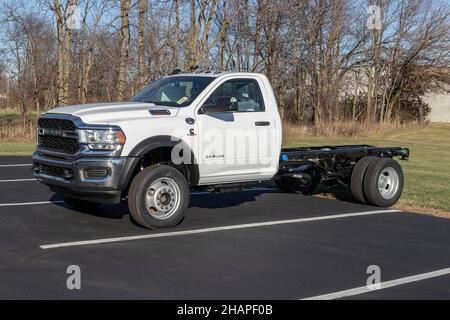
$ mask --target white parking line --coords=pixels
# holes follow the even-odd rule
[[[407,277],[401,278],[394,280],[379,283],[379,288],[370,288],[367,286],[360,287],[351,289],[328,294],[322,295],[306,298],[300,300],[329,300],[342,298],[361,294],[384,289],[392,287],[406,284],[419,281],[441,276],[450,274],[450,268],[442,269],[430,272]]]
[[[16,179],[4,180],[0,180],[0,183],[15,182],[22,182],[33,181],[37,181],[37,179],[33,178],[29,178],[31,179]]]
[[[132,236],[109,238],[61,243],[45,245],[41,245],[40,248],[45,249],[50,249],[64,247],[80,246],[98,244],[129,241],[147,239],[169,237],[188,235],[208,233],[222,231],[242,229],[278,225],[299,223],[344,218],[351,217],[364,216],[385,213],[400,212],[400,210],[379,210],[375,211],[371,211],[351,213],[305,218],[285,220],[272,221],[234,225],[215,227],[199,229],[161,233]]]
[[[61,200],[56,200],[58,201],[48,201],[34,202],[16,203],[6,203],[0,204],[0,207],[15,206],[20,206],[35,205],[52,204],[62,203],[65,201]]]
[[[7,167],[24,167],[33,165],[31,164],[9,164],[7,165],[0,165],[0,168]]]

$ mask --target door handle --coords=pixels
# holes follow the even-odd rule
[[[270,122],[268,121],[259,121],[255,122],[255,125],[258,126],[269,126],[270,124]]]

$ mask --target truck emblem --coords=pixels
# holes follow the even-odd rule
[[[75,131],[66,130],[50,128],[38,128],[38,135],[56,136],[61,137],[72,138],[76,138],[77,136],[77,132]]]
[[[39,128],[39,134],[45,135],[56,136],[61,136],[63,135],[63,131],[61,129],[45,128]]]

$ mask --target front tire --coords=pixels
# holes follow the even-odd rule
[[[132,218],[140,225],[150,229],[174,227],[182,221],[189,203],[189,186],[184,176],[176,169],[167,165],[153,165],[142,170],[133,180],[130,187],[128,197],[128,205]]]

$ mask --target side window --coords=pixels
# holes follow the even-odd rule
[[[206,113],[223,112],[259,112],[264,111],[264,106],[262,96],[258,84],[255,80],[247,79],[249,80],[244,79],[240,80],[231,80],[224,83],[217,88],[209,97],[202,106],[202,111]]]
[[[238,112],[259,112],[264,111],[263,100],[260,91],[259,87],[256,81],[252,80],[244,80],[240,81],[235,81],[235,88],[236,96],[237,100]]]
[[[223,112],[232,111],[233,103],[232,104],[233,92],[233,83],[230,81],[219,86],[209,97],[202,106],[205,113]]]

